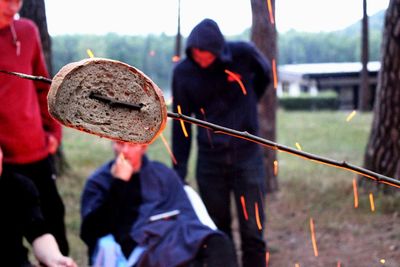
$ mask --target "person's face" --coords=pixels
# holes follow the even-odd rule
[[[22,0],[0,0],[0,28],[3,28],[9,26],[12,21],[14,16],[20,9],[22,5]]]
[[[193,59],[200,67],[205,68],[209,67],[215,60],[216,58],[216,56],[210,52],[205,50],[203,50],[196,48],[192,48],[191,51],[192,57]]]
[[[114,142],[113,147],[115,152],[117,156],[121,154],[123,155],[126,160],[130,162],[134,169],[140,169],[141,163],[142,161],[142,157],[145,153],[147,149],[147,145],[134,144],[130,143],[120,142]]]

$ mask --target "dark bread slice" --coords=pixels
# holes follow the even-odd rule
[[[154,82],[139,70],[122,62],[107,59],[93,58],[71,63],[63,67],[54,77],[48,96],[48,106],[50,114],[61,123],[66,126],[111,139],[141,144],[151,143],[165,127],[167,116],[167,111],[162,92]],[[140,111],[130,109],[124,106],[115,105],[90,97],[93,93],[108,98],[129,103],[142,105]]]

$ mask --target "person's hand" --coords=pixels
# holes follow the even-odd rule
[[[53,155],[54,154],[56,153],[57,149],[59,144],[58,141],[53,135],[49,134],[47,138],[47,147],[49,154]]]
[[[134,171],[134,169],[130,162],[124,158],[123,154],[121,152],[116,159],[111,169],[111,173],[114,177],[125,181],[129,181]]]

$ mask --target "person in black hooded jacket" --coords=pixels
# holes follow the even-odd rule
[[[186,49],[186,57],[174,67],[172,87],[173,93],[173,111],[188,115],[195,114],[196,118],[240,131],[246,131],[252,134],[258,134],[257,103],[263,94],[271,80],[271,69],[269,61],[262,55],[252,43],[246,42],[229,42],[225,40],[216,22],[210,19],[203,19],[191,32],[187,40]],[[198,154],[197,159],[196,178],[201,196],[212,218],[219,229],[231,236],[230,195],[233,191],[239,222],[242,248],[242,261],[244,267],[265,266],[266,243],[263,238],[265,183],[265,177],[261,147],[254,143],[236,137],[214,133],[198,126],[197,133]],[[179,121],[173,121],[173,152],[177,162],[174,167],[182,179],[185,180],[191,145],[191,127],[187,122],[183,130]]]

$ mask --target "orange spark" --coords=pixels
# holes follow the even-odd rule
[[[278,167],[278,162],[276,159],[273,164],[274,164],[274,176],[277,176],[278,175],[278,171],[279,165]]]
[[[226,73],[238,83],[241,88],[242,91],[244,95],[247,95],[247,92],[245,87],[238,75],[239,74],[237,74],[226,69],[225,68],[225,73]]]
[[[358,203],[359,205],[358,198],[358,194],[357,185],[356,178],[353,178],[353,185],[354,201],[354,207],[357,208],[358,208]]]
[[[175,54],[172,58],[172,62],[178,62],[180,59],[180,57],[176,55]]]
[[[369,194],[370,205],[371,211],[374,212],[375,210],[374,198],[372,193]]]
[[[262,230],[262,226],[259,214],[258,204],[259,203],[255,202],[255,213],[257,225],[259,230]]]
[[[385,259],[381,259],[380,262],[381,264],[385,264],[386,260],[385,262]]]
[[[347,116],[346,120],[347,122],[351,121],[354,116],[356,115],[356,111],[354,110]]]
[[[207,136],[211,147],[213,148],[213,144],[210,130],[208,128],[207,131]],[[208,121],[207,120],[204,108],[200,108],[200,112],[202,113],[204,121]]]
[[[91,49],[87,49],[86,51],[88,55],[90,58],[94,58],[94,54]]]
[[[277,73],[276,60],[274,59],[273,58],[272,63],[273,77],[273,81],[274,89],[277,89],[278,83]]]
[[[162,133],[160,135],[161,139],[169,154],[172,160],[174,165],[177,165],[177,161],[167,141]]]
[[[248,215],[246,205],[244,196],[241,196],[240,199],[244,215],[246,221],[248,221]]]
[[[181,127],[185,137],[188,138],[188,134],[183,120],[181,118],[180,121]],[[177,105],[177,109],[179,114],[182,114],[180,105]]]
[[[337,267],[341,267],[341,262],[339,260],[337,263]]]
[[[271,0],[267,0],[267,3],[269,14],[271,24],[274,24],[275,23],[274,20],[273,12],[272,7]]]
[[[270,256],[270,252],[268,251],[267,250],[265,257],[266,263],[266,267],[270,266],[269,265]]]
[[[302,147],[301,146],[297,141],[296,144],[295,144],[298,150],[302,151]]]
[[[312,218],[310,218],[310,224],[311,236],[313,248],[315,257],[318,257],[318,251],[315,235],[314,227],[314,223]]]

